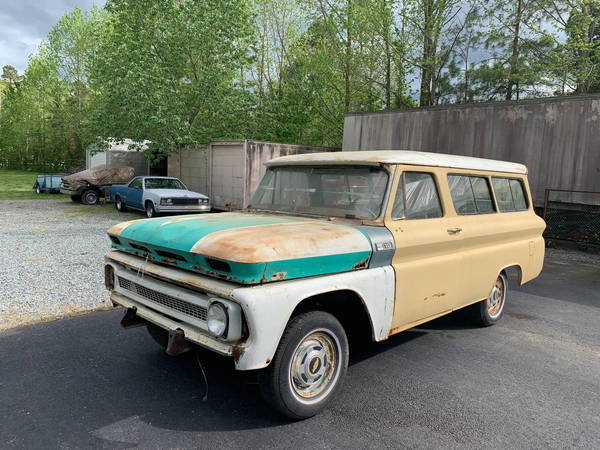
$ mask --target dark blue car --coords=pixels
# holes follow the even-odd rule
[[[60,186],[62,178],[67,174],[38,174],[33,187],[38,194],[46,192],[51,193],[56,193],[60,192]]]

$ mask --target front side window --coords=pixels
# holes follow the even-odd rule
[[[457,214],[461,215],[476,214],[485,214],[495,212],[495,208],[492,199],[490,187],[486,177],[481,177],[461,175],[448,175],[448,181],[455,210]]]
[[[522,182],[517,179],[502,178],[498,177],[493,177],[492,181],[496,197],[500,211],[505,212],[519,211],[526,210],[528,207]]]
[[[136,178],[131,182],[129,186],[130,188],[141,189],[142,187],[142,179],[140,178]]]
[[[420,172],[403,172],[398,187],[392,211],[392,219],[419,219],[438,218],[443,216],[441,205],[437,188],[432,174]]]
[[[273,211],[293,214],[358,219],[375,219],[381,215],[389,175],[383,168],[366,166],[281,166],[269,168],[252,198],[249,209]]]

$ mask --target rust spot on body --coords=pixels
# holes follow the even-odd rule
[[[364,269],[368,267],[369,258],[366,258],[366,259],[359,262],[352,267],[353,270],[357,270]]]
[[[237,345],[232,347],[231,354],[233,358],[236,363],[240,360],[243,355],[245,351],[245,347],[239,346],[241,345]]]
[[[273,281],[277,281],[284,280],[287,274],[287,272],[277,272],[279,273],[275,273],[271,276],[271,280]]]

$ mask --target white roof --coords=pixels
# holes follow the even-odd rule
[[[438,153],[422,152],[417,151],[384,150],[380,151],[351,151],[316,153],[311,153],[278,157],[267,162],[267,166],[285,165],[342,164],[377,165],[381,163],[388,164],[399,164],[442,167],[476,170],[527,174],[527,167],[517,163],[487,159]]]

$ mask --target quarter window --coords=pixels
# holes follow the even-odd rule
[[[526,210],[528,207],[522,182],[520,180],[514,179],[494,177],[492,181],[496,197],[500,211],[506,212]]]
[[[392,219],[418,219],[439,218],[443,215],[438,192],[435,182],[432,175],[428,173],[416,172],[403,172],[398,187],[392,212]]]
[[[480,177],[460,175],[449,175],[448,180],[452,198],[456,213],[460,215],[493,213],[495,211],[488,179],[484,177]]]

